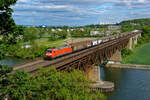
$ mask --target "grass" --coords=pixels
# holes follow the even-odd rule
[[[64,46],[63,42],[67,40],[68,39],[62,39],[55,41],[49,41],[48,38],[42,38],[35,40],[35,44],[36,43],[40,46],[44,46],[53,47],[57,47]],[[20,43],[23,45],[27,45],[31,43],[29,42]]]
[[[146,44],[145,44],[139,47],[134,49],[133,51],[133,55],[132,53],[131,55],[126,57],[125,59],[124,57],[122,63],[127,64],[133,64],[146,65],[150,65],[150,43]]]
[[[63,45],[62,42],[68,39],[63,39],[55,41],[48,41],[48,39],[46,38],[42,38],[38,40],[35,41],[40,45],[51,46],[59,45]]]

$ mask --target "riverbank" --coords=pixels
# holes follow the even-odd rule
[[[133,49],[133,53],[130,55],[122,59],[122,64],[131,64],[146,65],[150,65],[150,60],[149,62],[150,58],[150,43],[146,43],[148,44],[144,44],[138,47]]]
[[[116,68],[127,69],[133,69],[146,70],[150,70],[150,65],[139,65],[125,64],[108,64],[104,66],[110,68],[108,67],[112,68]]]
[[[2,65],[11,66],[9,67],[16,65],[29,61],[26,59],[22,59],[10,56],[8,57],[3,58],[5,59],[0,60],[0,64]]]

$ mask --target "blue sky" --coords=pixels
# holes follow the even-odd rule
[[[16,23],[20,25],[49,25],[53,26],[68,25],[74,26],[81,25],[93,24],[97,24],[101,22],[113,23],[122,21],[123,20],[133,19],[138,18],[149,18],[150,16],[150,0],[18,0],[17,4],[11,7],[14,9],[13,18],[14,18]]]

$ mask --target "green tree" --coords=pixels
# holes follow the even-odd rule
[[[126,48],[122,50],[121,53],[124,58],[127,56],[131,55],[133,53],[130,49]]]
[[[4,49],[3,50],[3,45],[4,44],[0,43],[0,60],[4,58],[5,52],[3,51]]]
[[[39,32],[40,30],[39,35],[39,39],[42,38],[43,34],[44,36],[45,30],[44,28],[39,28]]]
[[[17,27],[14,21],[11,16],[12,16],[13,10],[9,7],[12,5],[16,4],[17,0],[1,0],[0,3],[0,30],[2,35],[8,39],[9,39],[9,34],[13,34],[16,30],[16,26]]]
[[[95,92],[93,93],[88,87],[90,81],[85,77],[83,72],[82,71],[74,70],[68,73],[66,72],[58,72],[54,67],[50,67],[50,68],[41,69],[37,74],[35,77],[32,77],[27,73],[23,71],[18,71],[8,77],[7,79],[9,82],[6,87],[5,85],[2,90],[0,91],[2,94],[6,94],[4,96],[5,98],[7,96],[13,100],[103,100],[106,98],[99,92]]]
[[[58,36],[59,39],[63,39],[67,38],[67,32],[63,30],[64,31],[57,32]]]
[[[12,18],[12,15],[13,11],[11,7],[9,7],[15,4],[16,4],[17,0],[0,0],[0,32],[2,40],[0,40],[0,59],[4,57],[5,53],[5,50],[3,49],[6,49],[4,45],[4,44],[8,43],[6,44],[16,44],[16,39],[19,35],[21,31],[19,26],[18,28],[17,26]]]
[[[38,32],[37,28],[33,27],[29,27],[25,28],[23,36],[24,41],[29,41],[34,40],[38,38]]]
[[[142,27],[143,35],[142,33],[143,36],[146,35],[150,36],[150,27],[148,26],[143,26],[143,29]]]
[[[0,96],[0,100],[2,100],[7,96],[6,89],[9,83],[8,76],[9,78],[8,72],[9,74],[12,70],[12,68],[10,67],[0,65],[0,93],[2,93]]]

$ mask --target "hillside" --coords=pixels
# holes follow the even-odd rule
[[[142,19],[137,19],[124,21],[121,22],[120,25],[132,24],[136,25],[137,24],[144,26],[142,25],[150,25],[150,18],[140,18]]]
[[[149,28],[150,24],[150,18],[140,18],[142,19],[138,19],[123,21],[118,24],[121,25],[122,29],[120,30],[123,32],[129,32],[137,29],[138,30],[143,30],[143,27],[148,26]]]

